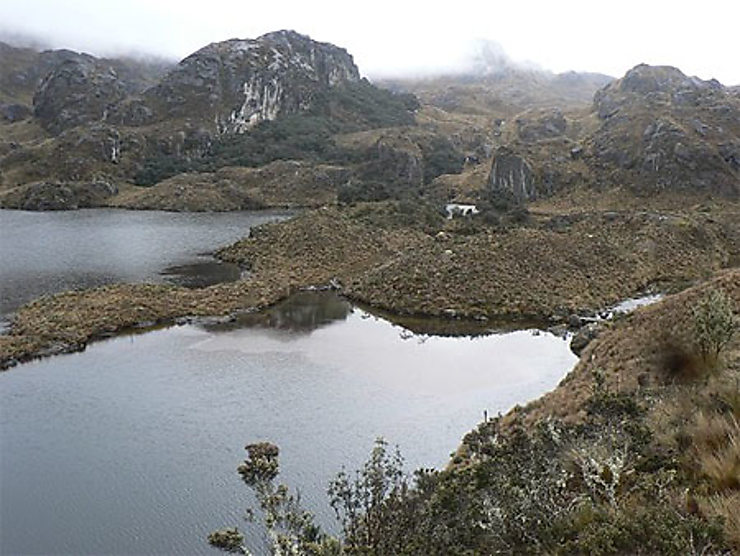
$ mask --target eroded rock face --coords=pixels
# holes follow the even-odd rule
[[[589,162],[602,179],[632,186],[643,191],[666,189],[704,191],[737,197],[740,187],[739,159],[740,155],[740,103],[732,91],[715,80],[705,81],[685,75],[673,67],[640,65],[627,72],[623,78],[610,84],[594,96],[594,111],[603,122],[589,139]]]
[[[87,55],[78,55],[59,64],[44,78],[33,97],[34,114],[46,130],[54,134],[58,134],[65,130],[88,122],[105,121],[110,111],[126,97],[125,88],[112,68]]]
[[[277,115],[304,111],[313,106],[323,91],[346,82],[360,81],[359,72],[350,55],[343,49],[330,44],[313,41],[309,37],[290,31],[280,31],[264,35],[254,40],[230,40],[209,45],[186,58],[155,87],[147,91],[144,96],[145,104],[152,109],[154,119],[177,118],[205,118],[221,133],[243,133],[261,121],[276,119]],[[136,113],[124,116],[133,124],[146,123],[144,112],[139,106]]]
[[[494,197],[501,196],[508,196],[520,203],[534,199],[537,195],[535,183],[535,176],[531,166],[526,160],[507,147],[500,147],[495,153],[488,181],[488,185],[491,193]]]

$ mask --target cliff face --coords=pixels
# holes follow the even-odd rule
[[[79,110],[86,111],[85,102],[96,103],[101,93],[112,103],[119,102],[126,95],[139,93],[155,84],[172,64],[163,60],[108,59],[95,57],[63,49],[38,52],[30,48],[21,48],[0,42],[0,107],[5,107],[4,112],[11,112],[7,107],[16,107],[14,112],[19,113],[18,107],[24,107],[23,118],[15,118],[12,122],[30,116],[35,97],[45,106],[56,102],[57,107],[47,106],[41,109],[49,117],[55,117],[62,109],[67,113],[61,119],[84,122],[86,118],[79,118],[73,113]],[[61,97],[68,95],[78,96],[76,107]],[[112,87],[118,90],[114,98],[109,97]],[[116,83],[111,84],[111,76]],[[83,100],[79,95],[87,95]]]
[[[341,200],[377,199],[440,192],[446,202],[459,197],[467,201],[507,199],[526,203],[579,185],[597,190],[622,186],[642,195],[664,190],[737,197],[740,190],[740,95],[736,88],[688,77],[675,68],[638,65],[618,81],[596,74],[551,74],[510,65],[495,48],[486,50],[476,73],[395,85],[399,89],[417,91],[427,103],[421,106],[414,95],[393,93],[362,80],[352,58],[344,49],[289,31],[277,31],[252,40],[231,40],[210,44],[169,68],[165,64],[103,59],[64,50],[37,52],[0,43],[0,190],[41,183],[39,195],[68,182],[152,185],[185,172],[211,173],[228,166],[255,167],[286,159],[343,167],[351,171]],[[343,136],[372,131],[357,149],[345,146]],[[447,174],[443,187],[429,183],[443,174]]]
[[[537,194],[532,168],[526,160],[516,154],[510,149],[506,147],[500,147],[494,155],[491,171],[489,176],[488,185],[492,194],[496,197],[510,198],[520,203],[535,199]]]
[[[273,120],[279,115],[305,111],[311,108],[321,94],[338,85],[360,81],[359,72],[351,57],[345,50],[330,44],[315,42],[306,36],[290,31],[280,31],[261,36],[255,40],[231,40],[209,45],[186,58],[157,85],[143,94],[144,104],[151,109],[151,119],[155,121],[182,118],[202,119],[220,133],[243,133],[262,121]],[[139,119],[128,116],[128,123],[140,123]]]
[[[706,81],[686,76],[673,67],[638,65],[621,79],[605,87],[595,95],[593,109],[600,122],[599,128],[586,140],[589,162],[601,175],[601,180],[631,184],[638,190],[673,189],[700,190],[734,196],[740,192],[740,103],[732,91],[714,80]]]
[[[412,95],[397,95],[362,80],[351,56],[343,49],[291,31],[277,31],[252,40],[231,40],[207,45],[165,72],[165,64],[102,59],[69,51],[37,52],[0,43],[0,184],[2,190],[19,189],[9,196],[0,190],[0,206],[15,206],[32,193],[33,206],[62,208],[71,195],[58,195],[48,204],[42,197],[53,192],[54,185],[70,188],[73,181],[84,185],[102,180],[115,184],[151,185],[184,172],[212,172],[226,166],[260,166],[278,160],[290,159],[330,165],[354,164],[359,156],[334,148],[335,133],[412,125],[418,104]],[[322,192],[319,197],[336,197],[336,189]],[[420,167],[412,179],[422,175]]]

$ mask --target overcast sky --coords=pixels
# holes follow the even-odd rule
[[[127,52],[149,53],[180,59],[208,43],[233,38],[252,38],[277,29],[293,29],[318,40],[332,42],[350,51],[364,76],[377,77],[455,67],[473,39],[490,39],[499,42],[514,60],[531,62],[554,71],[595,71],[619,76],[638,63],[677,65],[685,73],[707,79],[714,77],[728,85],[740,84],[740,0],[665,1],[661,0],[573,1],[495,0],[403,1],[263,0],[0,0],[0,32],[34,35],[53,47],[65,47],[102,56]]]

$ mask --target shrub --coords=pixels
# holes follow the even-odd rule
[[[699,353],[706,363],[712,366],[716,364],[720,353],[729,343],[737,329],[738,323],[733,313],[732,302],[724,291],[715,289],[709,289],[704,296],[692,309],[694,342]]]
[[[389,451],[387,441],[378,438],[368,460],[361,469],[355,472],[352,479],[343,469],[332,482],[328,491],[332,506],[343,529],[346,546],[350,551],[374,554],[391,554],[404,544],[403,539],[406,535],[403,526],[403,514],[397,511],[408,494],[409,485],[403,470],[403,460],[397,448],[394,452]]]
[[[227,552],[236,553],[246,553],[243,546],[244,536],[237,530],[237,527],[220,529],[209,534],[208,538],[208,542],[215,547]]]
[[[447,138],[437,135],[426,138],[419,139],[419,146],[422,152],[424,176],[424,183],[428,184],[435,178],[443,174],[458,174],[462,172],[464,160],[464,156]]]
[[[249,456],[237,469],[243,480],[254,491],[263,514],[265,525],[271,545],[271,551],[275,554],[330,555],[339,553],[338,541],[323,533],[314,522],[314,515],[302,508],[299,496],[291,494],[287,486],[274,482],[279,472],[278,457],[279,451],[276,445],[266,442],[262,442],[245,446]],[[228,552],[249,553],[243,542],[244,538],[236,528],[224,528],[210,534],[207,539],[211,545]]]

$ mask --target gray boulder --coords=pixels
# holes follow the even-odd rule
[[[570,348],[573,353],[579,357],[588,344],[596,338],[600,333],[602,329],[602,325],[594,322],[581,327],[573,337],[570,344]]]

